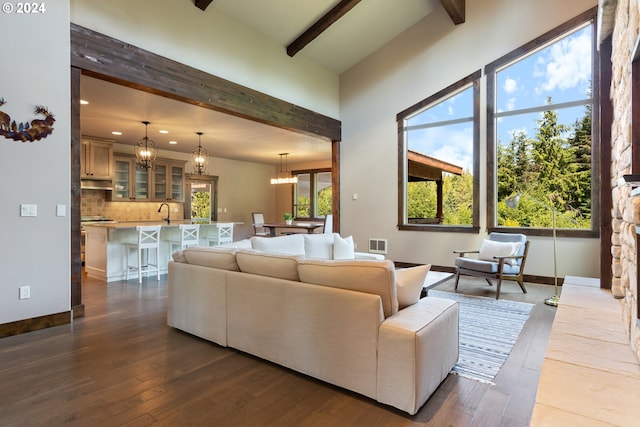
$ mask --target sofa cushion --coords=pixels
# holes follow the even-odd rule
[[[385,317],[390,316],[398,311],[398,301],[396,291],[394,264],[388,260],[381,261],[373,260],[331,260],[303,259],[298,262],[298,270],[300,281],[307,283],[333,287],[362,292],[379,295],[382,301],[383,310]]]
[[[235,249],[231,248],[192,246],[183,250],[183,255],[189,264],[201,265],[202,266],[216,268],[233,271],[239,271],[239,270],[235,257]]]
[[[399,309],[402,309],[410,305],[417,303],[420,299],[421,294],[427,274],[430,268],[430,265],[421,265],[421,266],[399,269],[396,270],[396,279],[397,293]]]
[[[341,237],[338,233],[334,233],[333,238],[333,259],[355,259],[354,244],[352,236],[344,237],[346,238]]]
[[[325,259],[333,259],[333,252],[334,238],[333,234],[321,234],[303,234],[304,242],[304,253],[306,258]]]
[[[253,249],[266,252],[286,254],[297,255],[304,255],[305,253],[304,238],[302,234],[291,234],[291,235],[272,237],[252,237],[250,240]]]
[[[265,252],[251,249],[244,249],[236,252],[236,260],[241,272],[295,281],[299,281],[297,265],[298,261],[303,258],[300,256]]]

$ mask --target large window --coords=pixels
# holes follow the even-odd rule
[[[592,172],[592,149],[596,148],[592,141],[592,123],[598,123],[592,116],[597,110],[593,94],[593,87],[598,87],[594,71],[595,47],[593,18],[582,18],[579,22],[573,21],[536,40],[529,45],[486,67],[487,76],[489,187],[488,220],[489,228],[502,228],[551,229],[554,221],[558,229],[592,230],[597,203],[593,203]]]
[[[298,178],[298,182],[294,186],[294,215],[296,219],[318,219],[324,217],[332,212],[332,174],[330,169],[321,169],[323,170],[300,171],[293,171]]]
[[[480,71],[473,74],[398,114],[399,138],[399,228],[415,230],[442,230],[451,231],[453,226],[469,232],[478,229],[478,163],[477,159],[479,134],[479,87]]]

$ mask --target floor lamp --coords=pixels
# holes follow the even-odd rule
[[[505,199],[505,203],[509,208],[517,209],[520,202],[521,195],[522,196],[526,197],[536,203],[550,210],[552,214],[552,227],[553,249],[554,280],[554,295],[544,300],[546,305],[557,307],[559,304],[558,283],[557,270],[557,249],[556,226],[556,210],[552,207],[528,195],[516,194]]]

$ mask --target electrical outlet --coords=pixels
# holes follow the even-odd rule
[[[19,289],[19,299],[29,299],[30,297],[30,286],[20,286]]]

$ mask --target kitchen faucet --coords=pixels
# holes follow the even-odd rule
[[[169,223],[170,225],[170,206],[166,203],[162,203],[159,208],[157,212],[161,212],[163,206],[167,206],[167,218],[162,219],[165,220],[166,220],[168,225]]]

